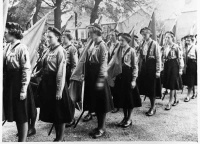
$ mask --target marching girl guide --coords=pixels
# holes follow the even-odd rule
[[[74,104],[71,99],[69,95],[67,82],[65,82],[66,72],[67,57],[65,51],[61,45],[60,46],[61,39],[60,41],[61,34],[59,30],[53,27],[49,27],[48,30],[48,41],[50,45],[49,49],[44,59],[43,64],[42,75],[42,79],[39,88],[39,97],[41,105],[40,108],[40,117],[39,115],[40,120],[49,123],[53,123],[55,126],[56,133],[56,137],[53,141],[63,141],[64,139],[64,135],[65,123],[69,123],[73,120],[74,116],[75,108]]]

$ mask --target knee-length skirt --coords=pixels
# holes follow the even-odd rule
[[[113,98],[114,104],[116,108],[120,108],[131,109],[135,107],[141,107],[141,100],[138,88],[137,85],[133,90],[131,84],[133,76],[132,75],[132,68],[124,65],[122,67],[122,74],[121,74],[116,77],[114,89],[114,96]]]
[[[40,114],[39,119],[45,122],[53,123],[58,124],[63,123],[67,123],[71,122],[74,117],[75,109],[75,105],[71,99],[71,98],[69,95],[69,93],[67,83],[65,85],[64,89],[62,93],[62,99],[60,100],[56,100],[56,93],[57,89],[56,78],[56,73],[53,72],[48,74],[43,75],[39,88],[39,92],[40,108]]]
[[[197,85],[197,60],[195,60],[189,59],[187,63],[186,73],[185,74],[184,73],[182,77],[183,79],[183,85],[185,85],[189,87],[193,87],[193,86]]]
[[[164,70],[163,87],[167,89],[174,90],[178,90],[182,89],[182,79],[180,75],[179,74],[179,67],[177,59],[173,59],[166,61],[164,65]]]
[[[30,93],[30,87],[28,87],[26,99],[22,100],[20,100],[20,95],[22,86],[21,81],[22,75],[22,71],[20,70],[10,70],[6,72],[6,80],[4,84],[3,101],[4,110],[5,118],[8,122],[12,122],[15,121],[18,123],[22,123],[26,122],[33,117],[35,117],[37,112],[36,109],[33,95],[31,94]]]
[[[112,110],[113,110],[113,102],[110,89],[108,84],[107,79],[104,79],[104,87],[101,89],[97,89],[96,85],[99,77],[100,67],[100,65],[98,64],[91,64],[87,63],[86,68],[85,86],[84,97],[84,102],[83,104],[84,110],[88,110],[91,112],[107,113],[108,112]]]
[[[154,59],[147,59],[146,63],[144,60],[143,60],[140,73],[139,72],[138,83],[140,95],[144,95],[149,97],[152,98],[161,98],[162,94],[161,93],[161,80],[160,78],[156,78],[156,60]]]

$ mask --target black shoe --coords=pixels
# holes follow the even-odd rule
[[[193,99],[197,98],[197,93],[195,96],[195,94],[190,98]]]
[[[152,116],[155,115],[156,111],[156,107],[155,109],[151,109],[146,115],[148,116]]]
[[[151,110],[151,108],[144,114],[148,115],[148,114]]]
[[[92,120],[92,116],[89,112],[83,119],[83,122],[87,122],[91,120]]]
[[[165,109],[166,110],[170,110],[171,108],[171,104],[168,104]]]
[[[32,136],[36,134],[36,129],[34,128],[29,130],[28,131],[27,137],[28,137]]]
[[[175,106],[179,104],[179,101],[173,101],[175,102],[171,105],[174,106]]]
[[[127,128],[131,126],[132,124],[132,120],[127,120],[129,121],[125,121],[122,126],[122,128]]]
[[[95,131],[97,132],[93,134],[92,138],[95,138],[93,139],[99,138],[105,135],[105,131],[103,130],[97,130],[99,131]]]
[[[191,98],[190,97],[186,97],[184,100],[184,102],[189,102]]]
[[[122,121],[114,125],[118,126],[116,127],[120,127],[124,124],[125,120],[125,117]]]
[[[52,141],[54,142],[57,142],[58,140],[56,138]]]
[[[71,127],[71,126],[75,125],[75,119],[73,119],[70,123],[66,123],[65,126],[65,128]]]

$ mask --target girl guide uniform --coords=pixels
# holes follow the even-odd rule
[[[138,76],[138,67],[136,54],[135,50],[131,47],[129,46],[123,49],[121,45],[122,53],[121,61],[122,63],[122,73],[117,76],[115,82],[114,91],[113,91],[115,96],[113,100],[116,107],[116,108],[120,108],[131,109],[135,107],[141,107],[141,101],[139,91],[137,85],[136,86],[134,89],[132,89],[131,84],[132,81],[135,81],[135,83]],[[118,35],[126,38],[126,33],[122,33]]]
[[[183,71],[184,64],[182,56],[180,52],[180,49],[178,45],[176,44],[171,45],[173,46],[167,46],[167,48],[165,48],[163,56],[164,66],[164,71],[163,86],[164,88],[172,90],[178,90],[182,89],[182,80],[180,75],[178,73]]]
[[[39,92],[40,108],[40,120],[51,123],[58,124],[64,123],[68,123],[72,121],[74,117],[75,107],[69,95],[67,82],[65,82],[66,70],[66,65],[68,60],[65,51],[61,45],[58,45],[54,47],[49,47],[48,51],[46,52],[45,57],[43,60],[42,77],[39,88]],[[50,26],[49,30],[53,32],[58,33],[56,28],[51,28]],[[55,99],[57,95],[62,95],[62,98],[59,100]]]

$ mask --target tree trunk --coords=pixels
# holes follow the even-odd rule
[[[95,0],[95,4],[92,10],[90,20],[90,24],[95,22],[95,21],[98,17],[98,9],[99,5],[102,0]]]
[[[37,0],[36,5],[36,11],[33,17],[33,25],[37,22],[37,18],[40,8],[41,8],[42,0]]]
[[[60,30],[61,30],[61,14],[62,14],[61,10],[61,6],[62,0],[56,0],[55,7],[56,5],[56,9],[54,11],[54,26]]]

